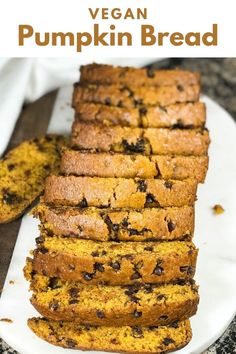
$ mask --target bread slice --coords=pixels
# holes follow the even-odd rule
[[[41,202],[34,210],[34,215],[42,220],[40,228],[43,234],[67,237],[97,240],[98,241],[107,241],[111,240],[122,241],[149,241],[187,239],[191,239],[194,231],[194,208],[189,206],[178,208],[173,207],[167,208],[149,208],[138,210],[117,210],[93,208],[61,207],[56,207],[48,206]]]
[[[52,344],[65,348],[87,350],[95,350],[111,352],[122,352],[142,354],[147,354],[151,353],[160,354],[179,349],[188,344],[192,337],[190,324],[189,320],[176,323],[170,326],[150,327],[143,327],[137,326],[131,327],[127,326],[121,327],[110,327],[100,326],[102,327],[75,324],[74,322],[57,321],[49,320],[45,318],[32,318],[28,320],[28,325],[33,332],[39,337]]]
[[[66,139],[61,136],[49,135],[44,137],[22,142],[19,146],[8,152],[6,156],[0,160],[0,223],[7,223],[19,217],[43,191],[45,178],[51,173],[57,173],[59,170],[59,162],[60,158],[59,149],[66,144]]]
[[[165,107],[159,106],[143,106],[139,108],[127,108],[108,106],[104,104],[88,102],[80,102],[80,101],[75,104],[75,119],[81,121],[97,124],[112,125],[116,125],[137,127],[168,128],[195,128],[204,126],[206,117],[206,113],[205,104],[201,102],[173,104]]]
[[[79,101],[100,103],[108,105],[129,108],[140,107],[144,105],[159,105],[164,106],[177,103],[190,102],[195,102],[199,100],[200,92],[200,85],[185,86],[185,87],[177,85],[171,86],[160,86],[162,87],[150,86],[146,87],[142,86],[135,86],[129,85],[129,87],[117,84],[111,85],[93,85],[95,84],[83,85],[78,83],[74,85],[73,101],[72,103],[74,108]]]
[[[86,285],[76,282],[64,282],[57,278],[51,278],[37,274],[31,275],[31,289],[33,292],[31,299],[31,303],[42,316],[55,320],[73,321],[81,324],[85,324],[107,326],[123,326],[128,324],[131,326],[139,325],[146,326],[154,326],[167,325],[177,321],[181,321],[187,319],[195,314],[199,300],[198,292],[198,288],[194,283],[172,284],[158,286],[149,284],[129,286],[120,286]]]
[[[81,76],[80,77],[80,82],[102,84],[110,84],[119,83],[123,85],[134,85],[155,86],[182,85],[184,86],[189,85],[200,84],[200,77],[199,73],[181,70],[157,70],[150,68],[117,67],[110,65],[98,64],[94,63],[80,67]]]
[[[61,176],[51,176],[46,179],[45,188],[44,201],[52,205],[66,205],[84,207],[90,206],[99,207],[124,208],[128,208],[161,207],[174,206],[193,205],[196,194],[197,184],[196,180],[188,179],[182,181],[174,180],[167,181],[160,179],[144,179],[106,178],[93,177]]]
[[[157,155],[192,155],[197,156],[207,154],[208,147],[210,142],[209,134],[207,130],[201,130],[195,129],[191,130],[175,129],[172,130],[163,128],[146,128],[148,129],[114,126],[95,125],[90,123],[86,124],[78,121],[73,122],[71,141],[72,147],[83,150],[99,151],[104,152],[109,152],[136,153],[148,155],[152,154]]]
[[[193,178],[200,182],[204,182],[208,166],[208,156],[161,156],[163,155],[146,156],[138,154],[130,155],[119,153],[95,153],[87,151],[65,150],[62,156],[60,169],[61,173],[67,175],[106,177],[139,178],[148,178],[175,179],[182,180],[188,178]]]
[[[174,281],[179,279],[184,280],[192,279],[194,275],[197,255],[197,250],[192,242],[173,241],[171,242],[133,242],[101,242],[71,238],[51,237],[45,237],[41,241],[34,253],[32,262],[33,270],[41,274],[53,277],[59,277],[64,280],[74,280],[84,283],[97,284],[102,282],[107,285],[126,285],[133,284],[137,282],[152,283],[162,283]]]

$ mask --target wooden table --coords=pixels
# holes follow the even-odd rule
[[[13,148],[25,139],[29,139],[42,135],[46,132],[56,96],[57,92],[55,91],[44,96],[33,103],[28,105],[24,107],[15,127],[14,131],[8,146],[7,150]],[[21,222],[21,218],[17,220],[8,224],[4,224],[0,225],[0,289],[2,289],[9,265]]]

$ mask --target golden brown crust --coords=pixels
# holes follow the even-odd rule
[[[183,321],[171,326],[149,327],[127,327],[102,327],[83,326],[69,322],[62,321],[60,322],[49,320],[42,318],[32,318],[28,320],[28,326],[36,335],[54,345],[60,346],[65,348],[87,350],[98,350],[112,352],[122,352],[140,354],[162,354],[185,347],[191,339],[192,335],[189,320]]]
[[[41,222],[41,228],[42,232],[51,235],[89,239],[101,241],[117,240],[124,241],[139,241],[170,240],[191,238],[194,231],[194,208],[186,206],[179,208],[172,207],[170,208],[147,208],[143,210],[116,210],[92,208],[56,207],[51,207],[41,203],[34,211],[34,215],[40,218]]]
[[[50,237],[45,237],[35,251],[32,263],[33,270],[41,274],[51,277],[58,277],[64,280],[72,280],[84,283],[94,284],[103,283],[107,285],[127,285],[137,283],[164,283],[173,281],[180,279],[185,281],[193,278],[195,270],[197,254],[197,250],[192,242],[173,241],[170,243],[159,243],[131,242],[133,243],[99,242],[68,238],[69,239]]]
[[[0,223],[7,223],[19,217],[43,191],[45,178],[51,173],[57,173],[59,169],[59,161],[60,157],[59,150],[66,143],[66,139],[61,136],[49,135],[44,137],[22,142],[19,146],[8,152],[6,156],[0,160]]]
[[[182,180],[188,178],[194,178],[199,182],[204,182],[208,166],[208,156],[162,156],[158,155],[149,157],[147,156],[135,154],[136,155],[127,155],[119,153],[95,153],[84,151],[67,150],[62,154],[60,172],[66,175],[71,175],[97,177],[147,178],[177,179]]]
[[[139,325],[146,326],[159,326],[171,324],[176,321],[181,321],[195,315],[199,301],[198,288],[195,284],[171,284],[159,286],[147,284],[138,286],[122,286],[85,285],[75,282],[63,282],[57,278],[50,278],[36,274],[32,276],[31,285],[33,292],[31,299],[31,303],[42,316],[55,320],[73,321],[81,324],[85,324],[104,326],[123,326],[128,324],[131,326]],[[40,286],[45,283],[45,287]]]
[[[188,179],[183,181],[173,180],[166,181],[159,179],[148,179],[144,180],[136,179],[88,177],[65,176],[51,176],[46,179],[45,186],[44,202],[58,206],[65,205],[85,207],[89,206],[100,207],[123,208],[140,208],[158,206],[162,207],[173,206],[193,205],[195,198],[197,186],[196,180]]]
[[[190,102],[195,102],[199,100],[200,90],[200,85],[195,85],[183,87],[181,86],[163,86],[159,87],[151,86],[146,87],[142,86],[128,86],[130,87],[119,85],[96,85],[92,84],[86,85],[82,85],[78,83],[74,85],[73,102],[73,107],[75,107],[77,103],[81,101],[99,103],[115,106],[129,108],[140,107],[144,105],[159,105],[164,106],[177,103]]]
[[[207,152],[210,140],[208,131],[195,129],[191,130],[173,129],[173,130],[162,128],[146,128],[148,129],[114,126],[105,126],[101,125],[87,124],[76,121],[73,123],[71,141],[72,147],[83,150],[99,151],[104,152],[109,152],[136,153],[148,155],[152,154],[157,155],[192,155],[197,156],[207,154]]]
[[[89,123],[108,125],[116,125],[137,127],[168,128],[187,128],[202,127],[205,123],[206,113],[205,104],[201,102],[189,103],[183,103],[175,104],[164,107],[160,106],[148,107],[143,106],[140,108],[124,108],[104,105],[104,104],[88,102],[77,102],[74,107],[76,112],[75,119]]]
[[[81,66],[80,69],[81,74],[80,78],[80,82],[87,83],[106,84],[110,84],[119,83],[123,85],[131,85],[158,86],[181,85],[185,86],[188,85],[200,84],[200,76],[198,72],[193,72],[181,70],[157,70],[150,68],[117,67],[111,65],[97,64],[88,64],[90,65]]]

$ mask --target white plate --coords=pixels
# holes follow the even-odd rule
[[[206,183],[199,186],[198,195],[198,200],[196,204],[196,221],[195,242],[200,249],[196,279],[200,286],[201,299],[197,315],[192,320],[193,338],[189,345],[179,351],[179,354],[201,353],[221,335],[232,319],[236,311],[236,203],[236,191],[235,187],[236,175],[236,127],[231,117],[218,105],[208,98],[203,97],[208,109],[208,117],[207,126],[209,127],[212,141],[209,152],[210,158],[210,166]],[[0,334],[7,343],[23,354],[71,354],[71,350],[67,350],[53,346],[36,337],[28,328],[26,324],[27,318],[37,315],[29,302],[28,285],[23,277],[22,270],[26,257],[34,246],[34,239],[38,234],[37,221],[26,215],[23,219],[2,295],[0,303],[0,318],[12,318],[13,323],[0,322]],[[61,90],[56,103],[49,131],[69,133],[73,114],[70,106],[72,87]],[[219,216],[213,215],[211,207],[215,204],[221,204],[225,209],[225,213]],[[14,281],[14,285],[9,284],[10,279]]]

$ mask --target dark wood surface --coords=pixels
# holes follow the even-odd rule
[[[33,103],[27,105],[23,107],[21,114],[16,124],[15,128],[8,146],[7,150],[13,148],[25,139],[29,139],[45,134],[47,130],[48,125],[52,111],[57,92],[55,91],[44,96]],[[17,220],[8,224],[4,224],[0,225],[0,289],[2,288],[7,272],[15,243],[20,226],[21,222],[21,218]]]

